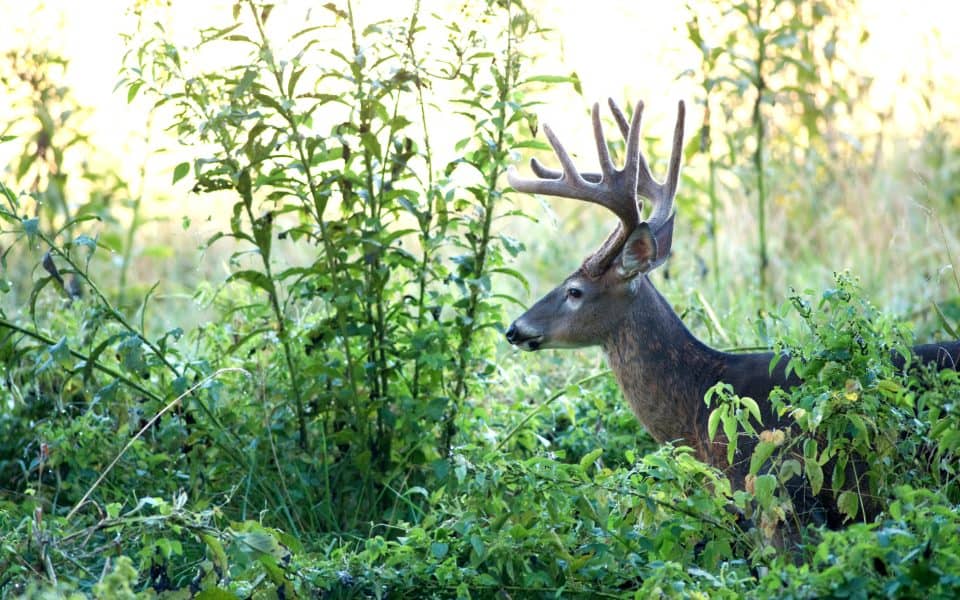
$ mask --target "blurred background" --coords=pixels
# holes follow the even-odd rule
[[[850,268],[859,273],[869,289],[884,290],[884,304],[909,314],[937,295],[942,274],[936,265],[955,238],[954,203],[957,197],[957,116],[960,112],[960,22],[944,17],[940,2],[902,2],[801,2],[765,17],[773,21],[804,18],[806,27],[773,40],[764,51],[762,117],[766,121],[764,233],[770,300],[780,298],[787,287],[821,282],[834,270]],[[687,141],[703,135],[706,90],[709,85],[712,136],[687,154],[678,230],[676,270],[688,276],[694,256],[701,271],[754,273],[759,277],[758,207],[756,181],[739,170],[750,169],[756,130],[753,114],[756,86],[747,81],[761,51],[749,37],[749,14],[724,14],[711,2],[668,3],[601,0],[588,3],[528,2],[543,27],[552,30],[537,52],[536,71],[577,75],[581,89],[568,85],[545,86],[537,113],[587,165],[594,162],[588,106],[609,97],[626,104],[643,98],[647,106],[644,134],[661,161],[679,98],[688,101]],[[190,151],[179,148],[145,98],[129,99],[118,85],[137,6],[163,6],[163,25],[174,41],[196,45],[199,31],[229,10],[231,2],[98,2],[96,7],[68,1],[18,2],[3,0],[0,6],[8,31],[0,45],[4,60],[0,129],[23,140],[36,133],[38,102],[48,102],[57,137],[80,137],[62,153],[62,171],[113,172],[133,194],[144,197],[144,213],[161,220],[144,232],[162,238],[188,214],[197,222],[210,216],[212,201],[195,202],[185,181],[170,185],[170,172]],[[554,282],[600,240],[611,219],[600,211],[552,201],[541,209],[546,220],[535,228],[524,227],[534,269]],[[140,248],[142,275],[169,276],[177,266],[162,242]],[[355,4],[359,22],[371,22],[404,14],[406,4],[366,0]],[[21,157],[30,151],[17,142],[0,145],[0,165],[21,180],[34,176]],[[90,178],[70,177],[65,200],[76,205],[92,193]],[[458,2],[423,1],[423,12],[452,13]],[[41,100],[30,76],[57,88],[58,97]],[[739,58],[711,62],[709,51],[730,48]],[[721,306],[730,302],[719,285],[710,297]],[[711,164],[714,171],[714,205],[708,195]],[[211,65],[222,59],[214,52],[204,56]],[[435,43],[444,44],[445,31],[437,30]],[[178,265],[187,278],[192,267]]]

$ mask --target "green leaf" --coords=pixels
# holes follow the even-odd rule
[[[288,82],[287,89],[287,95],[291,97],[295,97],[295,89],[298,82],[300,78],[303,74],[306,69],[306,66],[300,68],[293,71]]]
[[[175,183],[184,178],[189,172],[190,168],[190,164],[187,162],[181,162],[174,168],[173,178],[172,182]]]
[[[254,69],[248,68],[234,89],[231,94],[231,98],[235,101],[243,96],[251,87],[256,79],[258,72]]]
[[[758,405],[756,401],[751,398],[747,397],[741,397],[740,400],[741,404],[747,407],[747,408],[751,414],[758,423],[762,422],[760,410]]]
[[[803,448],[803,455],[806,460],[811,461],[815,461],[817,456],[818,447],[816,439],[809,438],[804,441]]]
[[[382,153],[382,148],[378,139],[374,134],[368,132],[361,135],[361,143],[366,152],[372,157],[379,159]]]
[[[822,469],[818,462],[812,459],[804,459],[804,470],[811,487],[811,492],[815,495],[819,494],[822,488],[824,477]]]
[[[854,431],[854,440],[860,440],[858,441],[868,442],[868,431],[866,423],[860,415],[853,413],[848,413],[846,416],[849,423]]]
[[[723,414],[723,407],[718,407],[711,412],[708,422],[708,434],[710,442],[714,441],[719,424]]]
[[[62,337],[59,341],[49,347],[49,352],[52,358],[58,363],[64,366],[66,366],[71,356],[69,346],[68,346],[66,337]]]
[[[272,97],[266,94],[258,92],[254,92],[254,97],[262,103],[272,108],[278,112],[282,114],[286,114],[284,107]]]
[[[783,483],[787,483],[793,478],[801,474],[802,470],[800,462],[794,459],[788,459],[781,464],[779,474],[779,480]]]
[[[117,347],[117,353],[120,359],[121,365],[125,371],[131,372],[140,375],[147,369],[147,365],[143,348],[143,343],[141,339],[138,335],[128,335]]]
[[[788,48],[796,45],[798,38],[796,32],[788,29],[780,32],[773,38],[772,43],[782,48]]]
[[[229,276],[227,280],[229,282],[240,280],[248,283],[265,291],[270,294],[274,292],[273,282],[262,272],[251,270],[244,270],[233,273]]]
[[[722,418],[724,433],[727,438],[728,443],[727,447],[728,463],[733,464],[738,442],[738,424],[736,418],[731,415],[725,415],[723,419]]]
[[[208,556],[212,559],[214,566],[218,568],[221,573],[226,573],[230,566],[230,563],[227,559],[227,554],[223,547],[223,544],[215,536],[204,533],[199,536],[210,552]]]
[[[449,544],[441,542],[433,542],[430,547],[431,549],[431,554],[437,559],[443,559],[447,555],[449,548]]]
[[[280,558],[284,557],[287,553],[279,543],[275,536],[261,526],[257,526],[260,528],[249,531],[239,532],[236,535],[236,541],[243,550],[258,554]]]
[[[552,84],[565,83],[570,83],[578,93],[581,93],[581,84],[578,75],[574,72],[567,76],[559,75],[538,75],[532,76],[524,80],[523,83],[531,83],[535,82]]]
[[[39,232],[39,218],[35,217],[24,219],[21,222],[24,231],[31,240],[36,237]]]
[[[772,502],[774,492],[777,486],[777,480],[773,475],[765,474],[756,477],[754,484],[754,494],[761,507],[768,509]]]
[[[956,429],[948,429],[939,437],[938,444],[938,452],[942,453],[952,453],[960,449],[960,430]]]
[[[749,473],[755,475],[772,454],[776,446],[773,442],[763,441],[757,444],[752,454]]]
[[[859,497],[855,492],[849,491],[844,491],[839,496],[837,500],[837,507],[848,519],[852,520],[856,518],[860,507]]]
[[[127,100],[128,104],[134,100],[142,86],[144,82],[142,81],[138,81],[133,83],[128,87]]]
[[[845,451],[838,454],[838,455],[834,463],[831,478],[831,484],[834,490],[841,489],[845,483],[846,477],[846,469],[848,462],[848,455]]]
[[[552,148],[547,143],[539,140],[532,139],[523,141],[513,144],[513,149],[531,149],[543,151],[548,151]]]
[[[485,554],[485,545],[481,537],[476,534],[470,535],[470,543],[474,551],[479,559],[483,558]]]
[[[584,473],[586,473],[588,469],[603,453],[603,448],[597,448],[584,455],[579,462],[579,466]]]
[[[122,334],[115,334],[101,341],[88,355],[86,361],[83,362],[81,371],[83,374],[83,381],[88,382],[92,378],[94,369],[98,363],[103,352],[116,341],[122,338]]]
[[[221,29],[206,30],[201,33],[202,38],[201,45],[219,39],[223,38],[241,26],[240,22],[235,24]],[[234,19],[236,19],[238,11],[239,11],[240,3],[236,3],[234,6]]]

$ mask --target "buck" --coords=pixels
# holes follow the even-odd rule
[[[648,274],[668,259],[672,244],[675,213],[673,203],[679,179],[683,140],[685,107],[680,101],[666,181],[655,182],[638,144],[643,102],[637,104],[630,123],[612,99],[609,106],[626,143],[625,165],[618,170],[612,162],[600,121],[599,105],[593,106],[592,121],[600,168],[600,173],[579,172],[551,129],[545,125],[544,132],[562,168],[554,171],[532,158],[531,167],[536,179],[520,178],[512,168],[507,181],[517,191],[569,198],[602,205],[618,217],[619,223],[598,250],[586,258],[580,267],[509,326],[505,338],[523,351],[601,346],[622,392],[636,416],[655,440],[690,446],[701,461],[724,470],[735,487],[743,489],[753,446],[749,439],[740,445],[734,462],[728,465],[723,435],[711,443],[707,433],[710,408],[704,403],[705,392],[719,382],[730,384],[737,396],[753,398],[759,405],[764,428],[790,427],[772,412],[768,396],[775,387],[789,388],[800,383],[795,375],[786,375],[784,359],[771,371],[772,353],[729,354],[709,347],[693,336],[649,279]],[[955,367],[960,350],[960,342],[915,346],[914,353],[924,362],[935,361],[939,367]],[[804,498],[793,497],[797,513],[818,507],[831,526],[843,517],[808,494]],[[646,221],[641,219],[643,198],[653,204]]]

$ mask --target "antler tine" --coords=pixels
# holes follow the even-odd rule
[[[642,201],[638,202],[638,195],[650,199],[654,207],[647,224],[656,232],[672,217],[673,197],[677,188],[682,148],[685,108],[683,102],[679,103],[678,116],[667,179],[662,185],[654,179],[640,147],[640,128],[644,106],[643,102],[638,102],[629,123],[616,103],[610,98],[609,105],[618,127],[626,140],[626,163],[622,169],[617,169],[611,159],[600,119],[598,103],[593,105],[592,122],[601,173],[578,172],[569,154],[549,127],[544,124],[544,132],[561,165],[561,170],[547,168],[535,159],[531,159],[531,168],[538,179],[520,178],[513,167],[508,171],[508,182],[517,191],[564,197],[601,204],[619,217],[620,223],[599,249],[585,261],[584,268],[592,275],[602,273],[620,250],[628,237],[639,224]]]
[[[531,169],[537,177],[544,179],[559,179],[562,175],[562,171],[549,168],[545,166],[535,158],[530,158],[530,165]],[[601,173],[585,172],[579,173],[583,179],[591,183],[599,183],[602,179]],[[509,171],[508,176],[509,179]]]
[[[652,177],[647,161],[639,148],[639,143],[632,146],[629,143],[630,132],[636,130],[637,142],[639,142],[639,126],[644,108],[644,104],[642,100],[637,103],[634,113],[634,120],[637,126],[633,128],[633,120],[629,126],[625,116],[613,99],[609,98],[608,103],[616,121],[624,137],[628,140],[627,155],[627,161],[633,160],[638,163],[637,172],[638,192],[640,196],[654,200],[659,186]],[[642,203],[637,206],[642,207]]]
[[[639,222],[640,215],[637,200],[637,174],[635,166],[630,161],[629,155],[623,169],[618,171],[612,163],[600,118],[599,103],[594,103],[592,111],[592,119],[594,134],[601,170],[602,182],[608,184],[607,195],[602,204],[617,215],[626,231],[632,231]],[[635,119],[628,137],[628,148],[632,138],[639,139],[639,119]]]
[[[578,173],[569,155],[549,126],[545,124],[543,128],[547,138],[561,164],[562,170],[556,170],[545,167],[535,158],[531,158],[531,167],[538,179],[527,179],[518,176],[512,165],[507,174],[510,185],[516,190],[522,192],[577,198],[583,184],[587,183]]]
[[[653,203],[653,211],[648,219],[652,229],[657,230],[660,224],[667,221],[671,216],[673,211],[673,201],[678,186],[680,166],[682,157],[685,114],[685,103],[681,100],[678,104],[678,114],[675,128],[673,144],[667,178],[663,184],[656,184],[651,177],[651,182],[656,189],[656,194],[649,196]]]
[[[608,105],[611,111],[624,139],[627,139],[629,134],[629,124],[623,112],[612,98],[608,98]],[[637,103],[637,111],[642,112],[644,105],[642,100]]]
[[[667,180],[662,184],[655,181],[645,157],[637,145],[627,149],[628,160],[634,157],[638,164],[637,191],[640,196],[651,200],[654,210],[649,220],[652,224],[662,222],[668,217],[672,209],[672,201],[677,189],[680,163],[682,156],[682,143],[684,127],[685,104],[680,101]],[[623,112],[614,100],[610,97],[608,104],[615,121],[625,140],[629,141],[632,122],[629,122]],[[562,175],[561,171],[548,168],[535,159],[531,159],[531,168],[538,177],[549,179],[559,179]],[[634,128],[639,140],[639,127],[645,105],[641,100],[636,106],[634,113],[636,124]],[[604,179],[602,173],[581,172],[580,176],[585,180],[592,183],[598,183]],[[638,198],[638,209],[642,208],[641,199]],[[594,125],[596,132],[596,121]]]
[[[539,179],[525,179],[518,176],[513,168],[508,172],[508,181],[517,191],[565,197],[592,202],[603,206],[618,216],[626,230],[632,230],[639,221],[639,212],[636,200],[636,170],[629,161],[623,170],[616,170],[607,149],[599,114],[599,105],[595,103],[592,114],[593,128],[601,169],[600,174],[578,172],[569,154],[549,127],[544,124],[544,131],[561,165],[561,171],[546,168],[535,160],[531,160],[531,168]],[[636,132],[633,146],[638,146],[639,136]]]
[[[593,129],[601,171],[603,178],[608,180],[612,178],[615,171],[610,155],[602,125],[600,119],[598,103],[594,103],[591,116]]]

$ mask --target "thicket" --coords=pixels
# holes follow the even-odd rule
[[[188,302],[134,281],[150,199],[108,171],[68,170],[68,157],[96,151],[70,118],[81,109],[56,77],[67,61],[45,53],[11,54],[2,81],[19,99],[30,136],[8,126],[0,141],[23,150],[3,176],[0,335],[0,595],[126,597],[529,597],[573,595],[609,597],[951,597],[960,591],[957,455],[960,445],[957,373],[893,369],[890,351],[910,344],[911,329],[874,308],[847,274],[822,294],[793,292],[781,308],[752,320],[762,342],[790,353],[807,383],[775,401],[798,419],[794,433],[753,431],[749,401],[718,395],[717,425],[759,436],[751,490],[734,492],[721,474],[695,461],[686,448],[654,447],[622,405],[614,382],[594,365],[583,377],[515,368],[497,354],[498,336],[525,282],[515,265],[525,246],[504,233],[504,222],[528,219],[502,181],[505,170],[525,153],[549,149],[537,139],[536,98],[546,85],[579,91],[578,78],[535,71],[535,49],[551,42],[530,8],[519,2],[466,2],[456,18],[426,14],[416,2],[402,18],[361,24],[350,2],[314,6],[308,15],[254,0],[237,3],[223,25],[204,29],[195,48],[176,45],[150,5],[138,5],[120,86],[130,101],[149,99],[153,113],[195,157],[173,168],[172,183],[190,182],[196,202],[227,201],[230,215],[195,254],[225,251],[228,277],[199,285]],[[838,60],[829,43],[845,17],[832,3],[732,3],[714,16],[730,31],[714,45],[698,29],[709,14],[698,9],[687,33],[702,55],[705,125],[687,149],[692,172],[704,174],[703,202],[688,191],[681,208],[703,235],[715,284],[726,280],[716,238],[726,195],[753,191],[758,212],[757,280],[766,285],[768,172],[802,156],[811,188],[819,192],[839,177],[828,154],[845,152],[823,129],[841,103],[859,101],[838,83],[815,75]],[[811,486],[842,486],[843,469],[823,470],[868,455],[870,490],[887,507],[877,522],[865,523],[856,493],[836,497],[852,526],[839,532],[810,527],[786,549],[773,544],[774,530],[792,516],[783,484],[801,472]],[[685,314],[714,333],[725,328],[706,303]],[[803,107],[793,119],[776,120],[765,107],[789,101]],[[789,146],[774,143],[798,118],[808,137]],[[716,142],[716,105],[729,122]],[[71,197],[73,178],[85,181],[84,197]],[[305,17],[305,28],[285,33],[283,24]],[[941,326],[952,334],[950,310],[940,310]],[[177,238],[170,246],[187,255],[192,251]],[[943,139],[943,153],[960,154]]]

